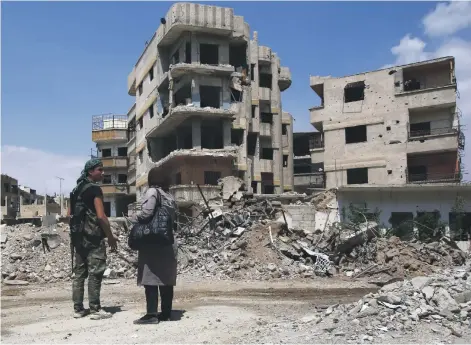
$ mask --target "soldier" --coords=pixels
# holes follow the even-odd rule
[[[112,315],[102,309],[100,303],[100,292],[103,275],[106,268],[106,253],[105,236],[112,251],[116,250],[118,238],[112,233],[109,221],[104,212],[103,193],[97,182],[101,181],[103,177],[103,169],[102,162],[98,159],[90,159],[85,165],[80,177],[77,181],[77,185],[71,193],[70,198],[71,203],[69,212],[71,216],[70,223],[71,249],[73,256],[75,250],[75,265],[73,269],[74,274],[72,287],[73,291],[74,317],[79,318],[86,316],[88,312],[83,305],[85,280],[88,276],[88,289],[90,313],[90,319],[96,320],[108,318]]]

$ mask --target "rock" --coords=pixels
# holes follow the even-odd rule
[[[239,227],[233,232],[233,235],[237,236],[241,236],[242,234],[246,229],[247,228]]]
[[[46,271],[51,271],[52,269],[52,267],[48,264],[47,264],[44,269]]]
[[[31,234],[25,234],[23,237],[25,240],[30,241],[35,237]]]
[[[385,254],[387,260],[390,260],[399,255],[399,251],[397,249],[394,249],[387,251]]]
[[[431,278],[423,276],[419,276],[414,278],[410,281],[413,286],[416,290],[421,290],[431,282]]]
[[[117,278],[117,274],[116,271],[113,270],[109,268],[107,268],[104,273],[103,277],[109,279],[115,279]]]
[[[386,285],[381,288],[382,293],[383,292],[387,292],[392,291],[398,289],[402,287],[403,283],[402,281],[399,281],[389,284]]]
[[[5,280],[4,284],[5,283],[7,285],[28,285],[29,283],[28,281],[22,280]]]
[[[277,266],[275,264],[271,263],[267,265],[267,269],[271,272],[273,272],[277,270]]]
[[[21,260],[23,257],[24,256],[18,253],[12,253],[11,255],[10,253],[10,258],[13,260]]]
[[[422,292],[426,300],[429,301],[433,298],[434,292],[434,288],[430,286],[427,286],[422,289]]]
[[[435,292],[433,299],[439,309],[446,309],[451,311],[455,309],[459,309],[458,303],[451,296],[445,288],[439,287]]]
[[[376,315],[380,312],[379,311],[377,308],[371,307],[367,307],[367,308],[360,312],[357,316],[357,318],[362,318],[371,316]]]
[[[320,322],[322,319],[321,317],[315,314],[310,314],[312,315],[307,315],[300,319],[302,320],[299,320],[303,323],[310,323],[312,322],[316,324]]]
[[[53,276],[54,278],[59,279],[63,278],[64,274],[61,272],[56,272],[58,273],[54,273]]]
[[[377,298],[378,301],[385,302],[391,304],[399,304],[402,302],[402,298],[396,295],[390,294],[384,294],[386,295],[382,295]]]
[[[455,298],[454,298],[457,303],[467,303],[471,301],[471,290],[470,290],[463,292],[456,295],[455,294]]]

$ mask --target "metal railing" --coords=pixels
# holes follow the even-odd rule
[[[407,183],[438,183],[447,182],[458,183],[461,181],[462,175],[460,171],[450,172],[427,173],[429,172],[410,174],[407,168],[406,170],[406,177]]]
[[[121,115],[105,114],[103,115],[96,115],[92,117],[92,131],[99,131],[109,129],[128,129],[127,119],[127,115]]]
[[[305,173],[295,174],[293,175],[294,181],[294,185],[301,185],[308,186],[312,188],[325,188],[326,184],[325,172],[316,172],[312,173]]]
[[[433,128],[421,130],[410,130],[409,128],[409,139],[413,138],[417,138],[427,136],[436,136],[452,134],[458,134],[460,130],[456,127],[445,127],[443,128]]]
[[[315,149],[324,148],[324,141],[323,139],[315,138],[310,138],[309,141],[309,149]]]

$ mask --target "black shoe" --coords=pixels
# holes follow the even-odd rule
[[[159,319],[157,315],[149,314],[144,315],[144,316],[137,320],[133,321],[133,324],[157,324],[159,323]]]
[[[158,320],[161,321],[171,321],[171,313],[159,313],[158,316]]]

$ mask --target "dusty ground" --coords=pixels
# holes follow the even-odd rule
[[[194,282],[181,278],[175,294],[173,321],[154,325],[136,326],[131,322],[142,315],[145,305],[143,290],[135,285],[134,281],[121,281],[117,284],[104,285],[102,292],[103,305],[114,314],[111,320],[92,321],[87,318],[76,320],[71,317],[70,283],[18,287],[2,286],[1,335],[2,343],[192,343],[245,343],[268,342],[311,343],[315,342],[330,343],[352,342],[347,338],[334,335],[314,324],[305,324],[300,320],[314,310],[331,304],[355,301],[375,288],[360,282],[320,278],[308,281],[244,282],[216,281]],[[401,342],[437,343],[437,339],[430,330],[418,329],[415,333],[375,339],[374,342],[394,343]],[[469,343],[471,339],[451,338],[451,342]]]

